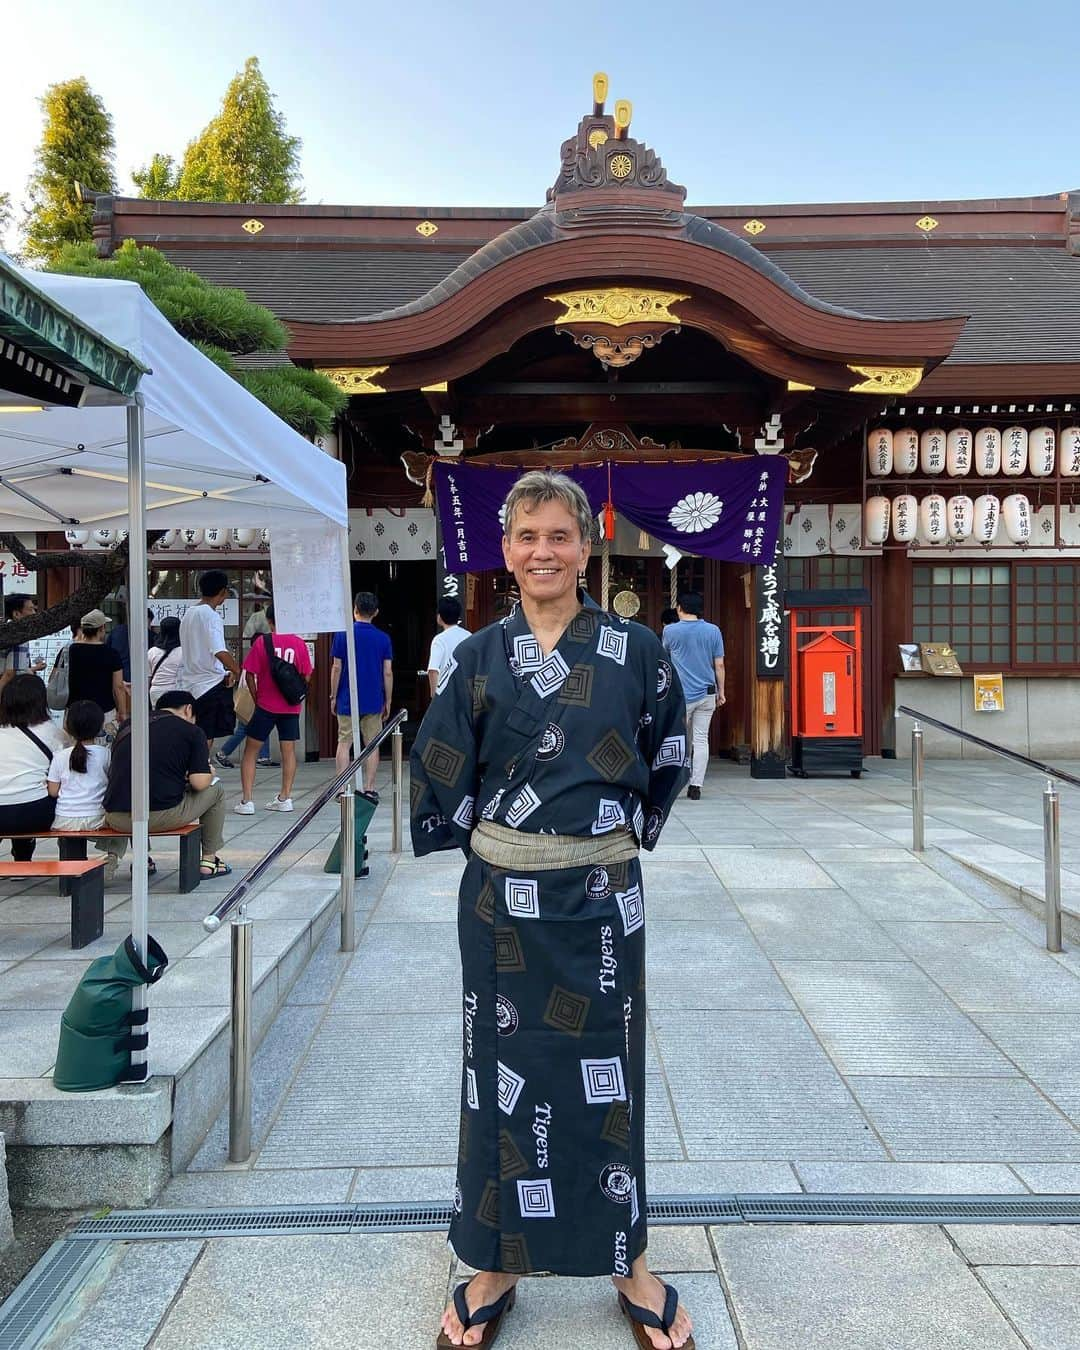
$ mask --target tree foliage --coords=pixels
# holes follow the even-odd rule
[[[112,121],[100,97],[93,92],[84,76],[49,86],[40,101],[44,116],[44,128],[28,190],[29,205],[24,226],[25,251],[29,257],[51,261],[64,245],[92,240],[92,205],[81,200],[79,186],[101,194],[115,192],[113,161],[114,143]]]
[[[300,201],[299,139],[287,134],[283,115],[276,109],[274,97],[255,57],[250,57],[228,86],[218,113],[187,147],[178,168],[170,155],[158,154],[133,176],[143,198],[216,202],[291,203]]]
[[[12,223],[13,210],[10,193],[0,191],[0,238],[4,235]]]
[[[53,270],[69,274],[137,281],[174,327],[299,433],[309,437],[328,433],[336,416],[347,405],[347,397],[331,380],[316,372],[285,365],[269,369],[241,370],[233,358],[258,352],[281,352],[288,340],[288,330],[269,310],[250,301],[241,290],[217,286],[185,268],[176,267],[156,249],[127,240],[110,259],[99,258],[91,244],[69,246],[61,251]]]

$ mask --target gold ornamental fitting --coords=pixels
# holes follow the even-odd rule
[[[593,77],[594,112],[598,114],[603,111],[603,106],[607,98],[609,89],[609,79],[607,74],[603,72],[596,72]]]

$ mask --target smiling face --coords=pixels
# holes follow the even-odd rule
[[[590,542],[582,539],[578,520],[562,502],[553,499],[528,510],[528,503],[522,503],[514,512],[513,519],[507,522],[509,537],[504,535],[502,543],[505,564],[516,580],[523,599],[539,602],[561,601],[575,594],[578,574],[584,569],[590,554]]]

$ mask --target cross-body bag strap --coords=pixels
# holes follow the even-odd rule
[[[34,733],[27,727],[20,726],[18,729],[30,740],[32,741],[51,763],[53,756],[53,751]]]
[[[178,648],[174,648],[164,654],[155,665],[150,675],[149,683],[152,684],[158,672],[175,650],[179,650]]]

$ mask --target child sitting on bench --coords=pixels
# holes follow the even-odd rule
[[[71,747],[57,751],[53,756],[47,779],[48,791],[56,800],[56,811],[52,828],[56,830],[84,831],[103,826],[105,822],[103,800],[108,781],[109,749],[93,742],[101,735],[104,722],[104,713],[98,704],[89,700],[78,700],[69,705],[65,717],[65,730],[74,743]]]

